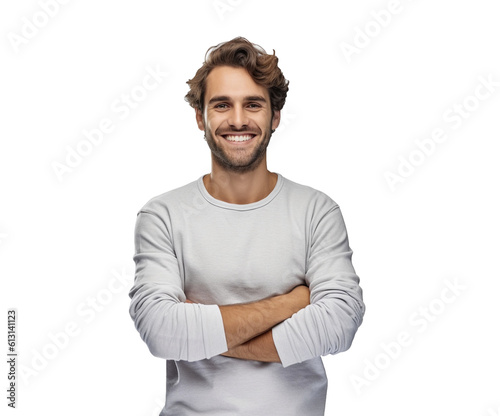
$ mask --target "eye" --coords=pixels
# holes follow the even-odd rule
[[[214,107],[214,108],[219,109],[223,109],[228,108],[228,105],[225,103],[218,103],[220,104],[216,104]]]
[[[250,103],[249,102],[248,107],[252,109],[257,109],[263,107],[258,103]]]

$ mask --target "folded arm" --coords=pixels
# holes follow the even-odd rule
[[[220,306],[228,348],[228,351],[220,355],[236,358],[269,362],[280,362],[274,343],[271,330],[277,324],[287,319],[310,303],[310,292],[306,286],[298,286],[288,293],[248,304],[241,304]],[[188,299],[186,303],[193,303]]]
[[[298,286],[287,294],[275,296],[267,299],[247,304],[240,304],[224,306],[219,306],[224,326],[228,349],[230,350],[264,333],[279,323],[289,318],[295,313],[309,304],[310,294],[307,286]]]
[[[306,281],[311,292],[311,305],[301,310],[291,318],[274,327],[272,331],[274,342],[282,363],[284,367],[323,355],[334,354],[347,350],[350,346],[359,326],[361,325],[365,310],[359,281],[351,262],[352,252],[349,246],[347,233],[342,215],[338,206],[328,199],[325,206],[311,223],[310,241],[306,273]]]
[[[187,304],[177,259],[173,247],[167,215],[160,216],[150,212],[141,211],[136,219],[135,238],[135,256],[136,270],[134,284],[129,293],[131,300],[129,311],[139,333],[153,355],[165,359],[195,361],[209,358],[227,351],[224,327],[219,308],[215,305]]]

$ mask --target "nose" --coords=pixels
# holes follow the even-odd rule
[[[242,106],[236,105],[231,109],[228,120],[228,122],[230,126],[236,129],[241,129],[246,126],[248,125],[248,119],[247,115]]]

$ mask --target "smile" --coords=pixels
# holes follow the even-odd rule
[[[249,140],[256,136],[254,135],[249,135],[245,134],[247,135],[223,135],[223,136],[227,141],[236,142],[244,142]]]

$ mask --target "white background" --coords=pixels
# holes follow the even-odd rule
[[[152,356],[136,331],[127,311],[133,275],[133,229],[137,210],[152,197],[196,179],[210,169],[208,149],[195,123],[194,112],[183,99],[187,91],[186,81],[193,77],[209,47],[241,35],[275,53],[290,86],[282,124],[273,136],[268,152],[268,167],[290,179],[325,191],[340,205],[348,228],[354,264],[364,290],[367,312],[350,351],[324,359],[330,381],[326,415],[420,415],[491,416],[500,415],[498,294],[500,289],[498,260],[499,234],[500,43],[499,4],[492,0],[459,1],[401,0],[398,6],[387,1],[266,1],[262,0],[180,1],[68,1],[48,17],[38,1],[3,2],[0,10],[1,41],[0,260],[4,364],[1,376],[3,397],[7,395],[6,309],[17,308],[18,353],[17,415],[158,415],[165,393],[165,362]],[[96,129],[104,118],[115,128],[87,152],[78,165],[58,177],[53,164],[64,164],[70,149],[84,149],[84,130]],[[148,68],[158,68],[168,73],[126,116],[111,109],[114,102],[135,89],[137,95]],[[388,171],[396,175],[411,155],[418,164],[392,188],[386,177]],[[447,139],[431,148],[431,133],[440,127]],[[418,153],[417,140],[428,144],[428,154]],[[459,117],[455,109],[464,104],[468,110]],[[481,88],[481,78],[497,85]],[[397,347],[401,332],[408,342]],[[456,284],[455,296],[445,287]],[[2,415],[8,403],[2,398]]]

